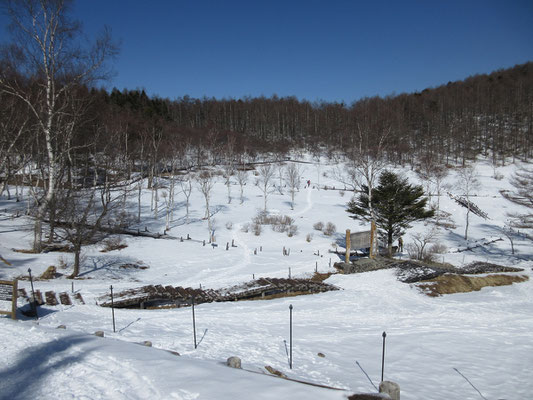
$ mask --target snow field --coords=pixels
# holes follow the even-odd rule
[[[346,227],[354,231],[368,229],[349,218],[344,208],[352,193],[302,187],[296,198],[295,209],[290,211],[289,194],[272,193],[268,199],[269,211],[291,216],[300,230],[293,238],[264,227],[260,236],[240,231],[243,225],[250,222],[264,202],[250,175],[243,206],[238,203],[238,185],[232,186],[233,200],[228,206],[226,186],[217,181],[212,199],[217,247],[203,246],[200,241],[209,239],[201,195],[195,189],[191,198],[191,224],[185,225],[185,212],[178,193],[175,220],[168,234],[178,238],[190,234],[192,241],[123,237],[127,249],[100,254],[101,245],[86,246],[80,279],[74,281],[75,289],[83,295],[87,305],[42,307],[39,327],[30,320],[15,322],[0,317],[5,364],[0,363],[0,393],[8,393],[16,398],[115,398],[119,399],[162,398],[243,398],[242,393],[253,393],[253,398],[299,398],[300,393],[313,398],[343,398],[344,392],[327,391],[219,366],[230,356],[240,356],[245,369],[262,372],[267,364],[291,377],[360,392],[375,391],[355,362],[359,362],[377,386],[381,376],[381,332],[387,331],[385,379],[400,383],[403,399],[479,399],[479,394],[452,368],[457,368],[488,398],[528,398],[533,391],[533,316],[533,289],[531,281],[504,287],[484,288],[479,292],[449,295],[438,298],[425,297],[414,287],[397,281],[392,269],[353,275],[334,275],[326,281],[343,289],[333,292],[264,301],[202,304],[195,307],[199,348],[193,347],[191,308],[160,310],[115,310],[117,333],[112,333],[111,310],[94,304],[113,285],[114,291],[150,284],[215,288],[241,283],[259,277],[287,277],[289,268],[293,277],[311,276],[318,261],[319,272],[329,271],[329,257],[338,262],[331,244],[343,238]],[[439,240],[448,248],[441,258],[458,266],[476,260],[526,268],[522,274],[531,275],[533,251],[530,240],[516,239],[516,256],[511,256],[507,238],[468,252],[455,253],[455,249],[501,237],[506,211],[517,208],[499,196],[499,189],[511,189],[507,179],[493,180],[491,166],[479,164],[481,186],[472,200],[490,216],[490,221],[471,215],[470,240],[464,241],[464,210],[447,196],[441,197],[441,208],[451,213],[458,228],[442,232]],[[0,216],[0,254],[15,266],[0,269],[0,280],[26,274],[29,267],[36,276],[62,258],[70,264],[72,255],[53,253],[36,255],[12,252],[13,248],[30,248],[32,238],[30,220]],[[145,190],[143,223],[138,228],[162,233],[165,224],[162,210],[156,220],[150,213],[150,193]],[[37,290],[71,291],[71,280],[61,279],[34,282]],[[294,368],[289,370],[285,344],[289,339],[289,304],[293,304]],[[330,238],[312,228],[317,221],[335,223],[338,233]],[[321,167],[320,185],[342,187],[330,175],[331,165]],[[17,395],[28,369],[41,377]],[[407,244],[411,235],[429,228],[419,222],[403,239]],[[122,264],[137,262],[150,268],[144,270],[119,268]],[[17,204],[2,197],[0,207],[12,211]],[[156,350],[129,343],[151,340]],[[86,335],[104,329],[106,340]],[[306,179],[316,180],[316,170],[310,167]],[[499,171],[508,177],[513,167],[503,167]],[[182,356],[177,357],[157,349],[178,351]],[[282,256],[283,245],[291,250],[290,256]],[[48,329],[65,324],[68,331]],[[416,182],[414,173],[405,171],[411,182]],[[28,281],[20,281],[19,286],[30,290]],[[314,234],[310,243],[304,239],[308,233]],[[233,239],[237,247],[224,248]],[[137,209],[132,195],[130,209]],[[226,222],[232,222],[232,229],[226,229]]]

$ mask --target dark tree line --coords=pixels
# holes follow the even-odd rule
[[[393,96],[366,98],[352,104],[300,101],[293,97],[226,99],[217,100],[213,98],[193,99],[186,96],[173,100],[150,97],[142,90],[98,91],[93,92],[103,104],[100,110],[109,109],[117,120],[129,121],[130,137],[132,141],[140,141],[148,123],[163,131],[163,141],[179,140],[208,151],[222,147],[231,136],[237,153],[255,154],[270,151],[282,153],[289,149],[349,153],[354,146],[358,146],[360,138],[359,132],[388,132],[386,159],[397,164],[412,163],[429,158],[444,163],[465,163],[480,155],[491,158],[496,165],[517,159],[527,159],[533,157],[533,62],[487,75],[479,75],[418,93]]]

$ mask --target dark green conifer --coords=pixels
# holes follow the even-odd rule
[[[384,171],[379,178],[379,185],[372,190],[372,201],[369,205],[368,187],[363,186],[363,191],[358,197],[351,200],[348,204],[347,212],[353,214],[352,218],[367,221],[371,221],[370,206],[372,206],[375,217],[375,223],[382,240],[387,243],[389,255],[392,255],[392,245],[394,241],[405,233],[405,229],[410,227],[410,223],[432,217],[434,213],[433,209],[426,210],[427,199],[424,195],[423,186],[409,184],[407,178],[403,178],[390,171]]]

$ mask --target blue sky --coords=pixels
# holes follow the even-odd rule
[[[366,96],[398,94],[433,87],[479,73],[485,73],[533,60],[533,1],[424,0],[414,1],[307,1],[157,0],[77,0],[74,10],[75,17],[82,21],[85,30],[90,36],[104,25],[111,26],[114,37],[121,41],[121,51],[114,63],[116,75],[106,86],[131,89],[143,88],[150,94],[173,99],[187,94],[192,97],[240,98],[246,96],[295,96],[300,99],[351,102]]]

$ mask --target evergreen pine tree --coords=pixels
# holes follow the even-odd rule
[[[410,228],[410,223],[432,217],[434,214],[434,210],[425,208],[427,203],[422,186],[417,185],[415,186],[409,184],[407,178],[403,178],[390,171],[384,171],[380,176],[379,181],[379,185],[373,189],[372,196],[372,204],[376,218],[376,225],[382,239],[387,243],[389,256],[392,256],[392,242],[404,234],[406,228]],[[347,212],[352,214],[352,218],[366,221],[370,221],[368,191],[368,187],[362,186],[362,192],[358,198],[352,199],[348,204]]]

